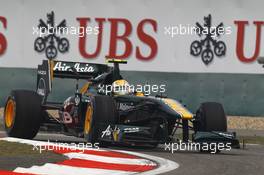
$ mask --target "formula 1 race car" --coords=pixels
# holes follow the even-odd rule
[[[192,141],[196,143],[228,143],[234,147],[238,147],[239,143],[236,138],[235,133],[227,132],[227,119],[221,104],[213,102],[202,103],[195,115],[193,114],[177,101],[166,97],[162,95],[151,96],[147,96],[142,92],[130,91],[128,82],[120,75],[119,64],[127,62],[123,60],[108,59],[108,63],[113,63],[113,67],[102,64],[80,63],[76,62],[54,61],[44,60],[42,64],[38,66],[37,75],[37,86],[36,91],[22,90],[13,90],[7,100],[5,107],[4,116],[5,128],[8,136],[22,138],[31,139],[35,137],[41,126],[51,127],[55,127],[65,134],[85,138],[87,142],[94,143],[99,143],[103,145],[109,144],[142,145],[156,146],[160,143],[166,143],[175,141],[174,136],[177,129],[182,128],[182,140],[189,143],[189,131],[194,130]],[[77,80],[75,93],[67,98],[64,102],[60,103],[48,101],[48,96],[52,90],[52,83],[55,78],[68,78]],[[78,80],[88,80],[80,90]],[[58,115],[51,115],[49,110],[58,110]]]

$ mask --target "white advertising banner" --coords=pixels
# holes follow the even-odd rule
[[[259,57],[264,56],[264,35],[260,34],[264,32],[264,15],[263,11],[264,1],[260,0],[245,1],[229,0],[214,1],[210,0],[100,0],[88,0],[0,0],[0,67],[14,67],[35,68],[45,59],[54,59],[68,61],[100,63],[105,63],[105,57],[124,59],[128,60],[128,64],[121,67],[125,70],[172,72],[252,73],[264,73],[264,69],[258,61]]]

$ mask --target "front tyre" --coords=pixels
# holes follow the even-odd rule
[[[227,121],[225,113],[223,108],[221,104],[213,102],[205,102],[207,103],[202,103],[200,107],[197,111],[196,114],[196,118],[194,122],[194,128],[195,132],[210,132],[215,131],[226,132],[227,130]],[[209,147],[201,148],[200,149],[201,152],[214,153],[219,153],[220,151],[217,147],[218,142],[210,142],[210,139],[209,142],[205,142],[202,144],[209,144]],[[211,144],[214,143],[214,145]]]
[[[91,143],[94,144],[99,141],[103,130],[104,130],[110,125],[116,124],[118,113],[116,107],[115,102],[113,98],[109,96],[96,96],[92,97],[91,102],[87,107],[84,123],[84,137],[86,141]],[[100,146],[107,145],[105,142],[100,142]]]
[[[4,123],[6,132],[8,136],[26,139],[31,139],[35,137],[40,127],[41,121],[41,110],[41,98],[37,93],[33,91],[23,90],[15,90],[13,91],[12,91],[6,102],[4,113]]]
[[[196,120],[194,124],[195,131],[206,131],[204,132],[217,131],[226,132],[227,130],[227,121],[225,113],[223,108],[221,104],[214,102],[205,102],[207,103],[202,103],[199,109],[197,110],[196,115]]]

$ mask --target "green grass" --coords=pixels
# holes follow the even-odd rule
[[[0,131],[3,131],[4,129],[3,122],[2,124],[0,120]]]
[[[4,128],[3,118],[0,112],[0,131],[5,129]]]
[[[244,139],[244,143],[247,144],[259,144],[264,145],[264,137],[258,136],[239,136],[238,138],[241,144],[242,142],[243,144],[243,141]]]
[[[26,155],[35,156],[33,155],[40,156],[48,156],[55,153],[48,151],[43,151],[41,154],[39,151],[35,150],[33,150],[33,145],[24,144],[20,143],[4,141],[0,140],[0,157],[3,156],[9,157],[16,156],[21,156]]]

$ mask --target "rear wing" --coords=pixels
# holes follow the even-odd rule
[[[88,79],[93,78],[101,74],[109,71],[110,69],[111,68],[106,65],[102,64],[84,63],[79,62],[75,62],[57,61],[43,60],[42,64],[38,65],[37,74],[37,93],[45,98],[43,99],[46,100],[46,98],[51,91],[52,87],[52,82],[54,78],[60,78],[81,79]],[[78,76],[72,69],[74,68],[78,74]]]

